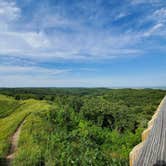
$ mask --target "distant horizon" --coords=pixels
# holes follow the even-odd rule
[[[57,87],[59,86],[55,87],[36,87],[38,86],[34,87],[36,86],[32,87],[25,87],[21,86],[23,87],[0,87],[0,89],[9,89],[7,88],[12,89],[13,89],[17,88],[15,89],[20,88],[20,89],[29,88],[39,89],[42,88],[40,89],[44,88],[42,89],[47,88],[55,88],[59,89],[57,88],[62,89],[62,88],[67,89],[71,89],[69,88],[74,89],[78,89],[76,88],[80,89],[78,88],[85,89],[101,89],[99,88],[104,89],[164,89],[162,90],[166,89],[166,86],[152,87],[148,86],[150,87],[140,87],[142,86],[138,87],[122,87],[124,86],[120,87],[80,87],[82,86],[78,87],[80,86],[76,87],[59,87],[61,86]]]
[[[94,87],[159,87],[166,84],[166,2],[161,0],[124,0],[120,1],[114,0],[96,0],[92,1],[86,0],[74,0],[70,1],[66,0],[44,0],[40,1],[32,0],[0,0],[0,87]]]

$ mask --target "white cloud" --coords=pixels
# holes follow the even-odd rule
[[[44,47],[47,48],[50,44],[50,42],[47,38],[44,33],[40,32],[39,33],[31,32],[26,32],[28,33],[20,34],[23,39],[33,48],[40,48]]]
[[[132,45],[136,42],[136,38],[132,34],[120,35],[115,35],[114,32],[99,32],[82,25],[80,21],[69,20],[61,15],[54,14],[46,9],[48,8],[42,8],[39,12],[37,11],[35,16],[29,23],[25,23],[25,26],[19,24],[19,20],[21,17],[21,10],[14,2],[10,2],[0,1],[0,16],[3,16],[3,21],[0,21],[1,28],[0,29],[0,56],[9,55],[9,56],[39,60],[43,60],[62,59],[76,60],[83,59],[106,59],[119,57],[124,56],[137,55],[141,52],[138,50],[133,48]],[[67,33],[56,30],[50,34],[45,33],[44,30],[46,28],[50,28],[53,27],[64,27],[73,29],[76,33]],[[38,23],[39,32],[34,31],[33,26]],[[16,24],[19,29],[15,28]],[[121,15],[118,17],[122,17],[125,15]],[[131,45],[131,40],[133,41]],[[29,26],[29,28],[26,27]]]
[[[43,7],[39,11],[35,11],[35,15],[30,21],[23,24],[19,24],[19,20],[22,16],[21,15],[21,9],[13,2],[0,1],[0,17],[3,16],[3,21],[0,20],[0,56],[8,55],[9,56],[41,61],[50,61],[58,59],[67,60],[109,59],[123,57],[135,56],[143,54],[144,50],[140,50],[137,46],[141,41],[142,37],[148,37],[162,28],[162,23],[157,21],[156,25],[143,33],[135,32],[129,32],[121,34],[116,33],[116,30],[109,29],[101,31],[97,29],[88,27],[90,26],[82,25],[81,21],[70,19],[65,17],[59,13],[60,9],[55,12]],[[166,14],[164,8],[159,10],[154,13],[155,17]],[[124,11],[117,15],[117,19],[124,17],[128,14],[128,11]],[[53,32],[47,33],[44,29],[51,29],[54,28]],[[74,32],[68,33],[64,31],[70,29]],[[97,5],[96,8],[92,13],[99,10]],[[36,25],[40,29],[36,33]],[[86,4],[83,10],[88,10]],[[62,26],[64,29],[61,31]],[[136,3],[138,1],[132,1]],[[17,28],[15,27],[17,24]]]
[[[50,59],[60,58],[65,59],[82,59],[91,58],[89,59],[98,58],[110,58],[114,57],[127,56],[131,54],[136,54],[140,52],[130,46],[137,41],[135,36],[129,34],[121,36],[115,36],[109,33],[108,35],[100,33],[96,34],[90,30],[91,31],[85,31],[80,34],[66,35],[57,33],[52,34],[52,36],[47,36],[42,32],[37,33],[35,32],[1,32],[0,35],[1,36],[0,41],[0,55],[7,55],[21,57],[26,57],[32,59],[36,59],[40,58],[41,60]],[[132,39],[132,43],[130,42]]]
[[[54,86],[58,85],[61,86],[61,82],[63,85],[64,81],[63,78],[66,78],[66,75],[72,71],[69,69],[57,69],[54,67],[55,68],[42,67],[31,65],[25,66],[13,65],[7,64],[9,65],[0,65],[0,78],[1,82],[0,83],[0,87],[14,87],[31,86],[35,87],[44,86]]]
[[[71,77],[59,78],[55,77],[49,78],[45,75],[39,75],[35,76],[29,75],[19,75],[15,74],[15,75],[0,76],[1,81],[0,83],[0,87],[82,87],[80,86],[85,87],[105,86],[105,80],[102,80],[91,78]],[[111,81],[109,79],[109,85]]]
[[[21,12],[20,8],[18,8],[14,2],[9,2],[2,0],[0,2],[0,19],[1,21],[5,21],[6,22],[15,20],[19,18]]]
[[[156,10],[153,14],[154,19],[157,19],[155,20],[161,23],[166,23],[166,8],[163,8]]]
[[[129,30],[130,26],[133,22],[126,21],[125,26],[123,23],[119,26],[113,25],[111,23],[116,20],[132,14],[132,10],[128,9],[131,5],[130,3],[118,8],[111,8],[112,11],[105,11],[105,8],[101,8],[100,0],[95,6],[94,2],[86,0],[87,4],[83,2],[79,2],[77,7],[81,12],[83,14],[74,19],[65,16],[65,8],[62,7],[58,8],[58,6],[54,8],[42,5],[43,7],[34,10],[27,20],[25,18],[24,13],[18,5],[10,0],[0,0],[0,60],[5,57],[5,63],[1,61],[0,64],[0,86],[81,86],[106,86],[106,82],[109,82],[109,85],[120,85],[119,80],[122,81],[121,84],[127,85],[129,82],[133,82],[131,77],[127,82],[126,76],[123,82],[123,77],[116,78],[104,79],[85,76],[87,78],[72,76],[77,72],[70,69],[59,69],[52,65],[53,68],[43,67],[39,67],[40,62],[48,62],[53,64],[58,63],[60,59],[66,64],[76,60],[82,62],[82,61],[109,60],[114,58],[129,57],[142,55],[147,51],[149,46],[154,49],[159,47],[157,44],[153,46],[153,40],[148,46],[148,41],[142,43],[142,39],[147,38],[152,35],[161,35],[165,26],[166,10],[164,7],[160,9],[150,10],[152,12],[147,11],[148,18],[146,15],[142,20],[142,26],[148,22],[153,21],[153,26],[147,30],[146,28]],[[132,0],[134,5],[148,3],[146,4],[158,3],[158,0]],[[85,71],[94,71],[90,69],[81,67],[78,72]],[[145,77],[140,76],[138,80],[132,83],[137,84],[135,82],[140,81],[140,85]],[[26,0],[22,2],[26,6],[30,0]],[[139,18],[135,18],[137,22],[138,23]],[[108,24],[104,25],[106,21]]]
[[[161,37],[165,37],[166,33],[166,28],[165,30],[166,22],[166,8],[162,7],[163,8],[159,8],[155,10],[146,17],[144,18],[143,23],[150,22],[154,23],[153,24],[153,26],[146,31],[144,32],[144,36],[147,37],[151,36],[152,35],[157,35]]]
[[[9,30],[11,27],[10,28],[11,24],[12,24],[20,18],[21,13],[21,9],[17,7],[15,3],[14,2],[10,2],[2,0],[0,0],[0,32],[3,32]]]
[[[161,0],[132,0],[131,3],[131,4],[135,5],[142,4],[157,4],[161,2]]]
[[[9,75],[10,76],[19,75],[23,76],[21,75],[47,75],[48,77],[53,76],[55,76],[59,74],[63,74],[71,71],[67,69],[51,69],[35,66],[15,66],[5,65],[7,66],[1,65],[0,68],[0,76],[4,76],[5,74],[5,76]]]
[[[129,15],[130,14],[125,12],[121,12],[115,16],[114,20],[117,20],[125,17]]]
[[[158,30],[162,27],[163,27],[163,24],[159,23],[155,25],[154,26],[144,33],[144,36],[148,37],[152,35]]]
[[[129,74],[123,75],[118,75],[114,76],[108,75],[106,77],[102,76],[95,77],[95,76],[91,77],[87,77],[85,78],[81,76],[75,76],[55,77],[48,77],[48,75],[24,75],[15,74],[13,75],[0,75],[0,87],[118,87],[139,87],[137,88],[144,87],[150,87],[160,86],[164,86],[166,81],[166,77],[165,73],[139,73],[141,74],[133,75],[127,75]]]

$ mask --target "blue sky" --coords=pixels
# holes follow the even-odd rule
[[[154,87],[166,85],[166,0],[69,0],[0,0],[0,87],[94,87]]]

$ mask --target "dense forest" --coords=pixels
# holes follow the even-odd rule
[[[129,164],[128,159],[129,153],[135,145],[140,143],[141,133],[146,127],[148,122],[162,99],[166,95],[166,91],[162,90],[146,89],[123,89],[87,88],[17,88],[13,89],[5,88],[0,90],[0,157],[2,161],[8,153],[10,146],[10,138],[12,134],[23,120],[23,119],[27,118],[22,128],[16,155],[12,163],[15,166],[73,166],[108,166],[128,166]]]

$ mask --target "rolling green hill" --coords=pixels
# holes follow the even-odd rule
[[[1,89],[0,92],[4,95],[0,95],[0,158],[5,158],[9,153],[11,142],[11,138],[20,125],[23,123],[15,156],[12,161],[12,165],[17,166],[35,166],[42,165],[51,166],[58,165],[62,166],[79,165],[83,166],[92,165],[102,166],[109,165],[122,166],[128,165],[128,155],[131,150],[140,140],[140,134],[153,114],[161,100],[166,93],[164,90],[157,90],[145,89],[139,90],[123,89],[112,90],[108,89],[41,89],[41,94],[39,89]]]
[[[15,111],[16,108],[20,106],[20,103],[16,100],[13,98],[2,95],[0,95],[0,118],[3,118],[9,115],[14,111]]]
[[[1,102],[0,108],[0,112],[2,117],[0,119],[0,157],[5,157],[7,154],[10,144],[10,137],[14,132],[25,117],[38,111],[43,112],[41,111],[49,109],[50,106],[45,102],[38,101],[31,99],[23,101],[17,101],[10,97],[2,96],[1,94],[0,99],[0,104]],[[7,115],[8,113],[8,117]]]

